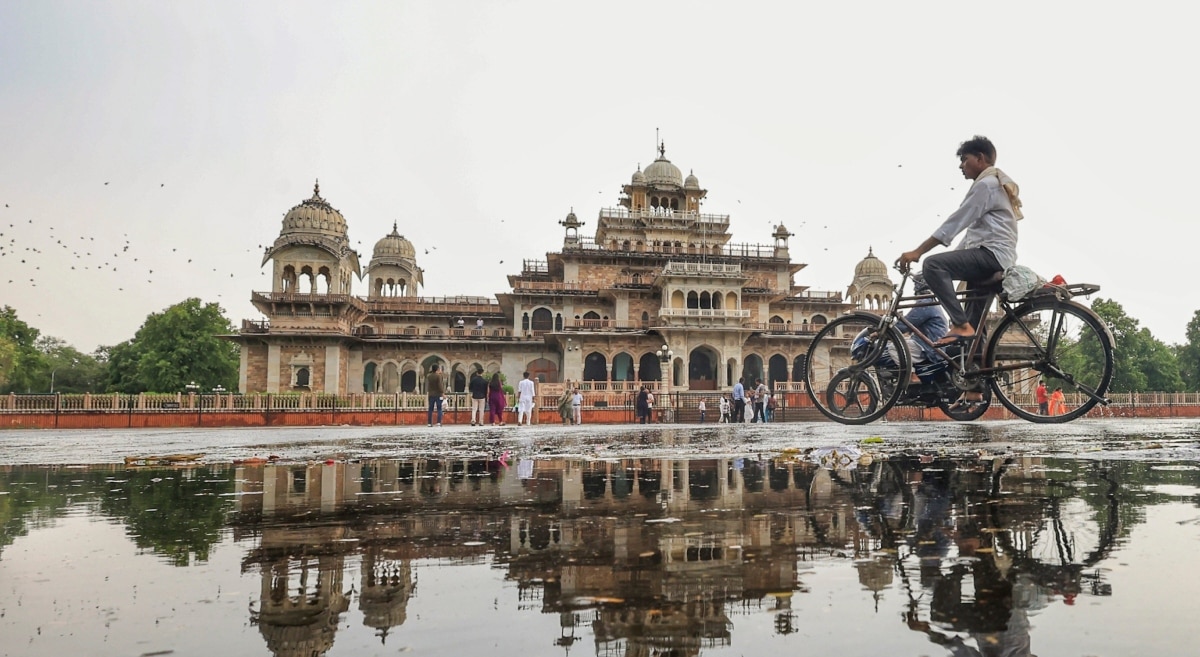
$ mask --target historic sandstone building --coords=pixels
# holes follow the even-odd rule
[[[272,263],[272,291],[253,293],[252,301],[268,320],[245,322],[236,340],[241,344],[241,392],[309,391],[339,394],[421,392],[430,365],[442,364],[455,390],[462,391],[473,368],[502,372],[511,385],[527,370],[545,382],[574,381],[594,390],[627,391],[644,382],[676,391],[725,389],[744,376],[748,382],[760,377],[779,390],[798,379],[810,339],[828,320],[855,305],[875,306],[891,293],[885,265],[871,254],[857,267],[848,302],[838,292],[816,292],[794,283],[794,275],[805,266],[791,261],[788,230],[780,222],[769,244],[731,244],[730,217],[700,211],[706,193],[695,175],[684,176],[660,148],[657,160],[633,174],[616,207],[600,209],[593,238],[580,234],[584,223],[573,212],[560,222],[565,231],[562,250],[524,263],[520,272],[509,276],[510,289],[493,297],[418,297],[424,279],[412,244],[394,229],[377,243],[365,269],[350,246],[345,218],[314,189],[313,196],[286,213],[279,238],[266,251],[262,264]],[[367,279],[367,297],[352,294],[353,277]]]

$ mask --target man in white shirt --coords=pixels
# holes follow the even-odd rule
[[[528,426],[532,420],[532,411],[534,406],[535,390],[535,383],[530,377],[530,373],[526,371],[522,374],[524,378],[518,383],[518,426],[522,425],[522,418],[525,418],[524,423]]]
[[[923,274],[930,289],[936,296],[949,316],[951,328],[939,344],[949,344],[974,336],[985,309],[980,301],[972,301],[964,311],[954,288],[954,280],[966,281],[969,292],[997,272],[1002,272],[1015,264],[1018,233],[1017,222],[1021,216],[1017,184],[995,166],[996,148],[986,137],[977,136],[961,144],[957,152],[963,177],[974,181],[959,208],[946,219],[930,237],[914,250],[902,253],[895,263],[903,271],[937,245],[948,246],[959,233],[967,231],[955,250],[931,256],[924,261]]]
[[[579,389],[576,387],[573,391],[571,402],[573,424],[578,425],[582,424],[582,407],[583,397]]]

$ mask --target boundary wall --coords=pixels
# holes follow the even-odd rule
[[[117,395],[0,395],[0,429],[174,428],[300,426],[419,426],[426,423],[426,396],[408,394],[331,396],[305,393],[297,395]],[[1129,393],[1113,396],[1113,404],[1092,410],[1088,417],[1173,418],[1200,418],[1200,393]],[[659,393],[652,419],[655,423],[694,424],[701,422],[698,404],[703,399],[707,407],[705,423],[719,421],[719,392],[702,392]],[[584,395],[583,424],[634,424],[636,394],[629,392]],[[812,405],[806,393],[786,392],[777,394],[774,422],[827,421]],[[466,394],[448,394],[444,406],[443,425],[461,425],[470,423],[469,399]],[[557,408],[561,383],[556,391],[539,395],[534,413],[534,424],[562,423]],[[887,414],[888,421],[950,421],[937,409],[895,407]],[[995,403],[980,420],[1016,419],[1012,413]],[[512,407],[505,408],[504,421],[514,425],[517,417]]]

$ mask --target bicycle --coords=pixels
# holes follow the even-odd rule
[[[1048,285],[1019,300],[1009,300],[1002,290],[1000,273],[969,292],[958,292],[961,302],[981,300],[985,309],[998,302],[999,313],[993,313],[974,336],[941,346],[922,333],[898,311],[939,302],[932,294],[903,296],[912,271],[904,271],[893,301],[882,316],[866,310],[853,310],[827,324],[814,338],[807,353],[804,374],[809,396],[818,410],[828,418],[846,424],[866,424],[884,416],[895,404],[939,408],[951,418],[962,421],[977,419],[989,408],[993,396],[1016,416],[1035,423],[1064,423],[1082,416],[1098,404],[1108,405],[1106,394],[1113,375],[1113,337],[1104,321],[1086,306],[1072,300],[1074,296],[1089,295],[1101,289],[1093,284]],[[1059,415],[1041,415],[1033,392],[1040,379],[1050,389],[1062,387],[1064,400]],[[914,339],[933,349],[938,358],[913,368],[913,359],[900,325],[904,325]],[[965,401],[966,392],[982,392],[982,401]]]

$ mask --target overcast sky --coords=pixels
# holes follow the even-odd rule
[[[654,159],[657,128],[669,159],[709,190],[704,211],[731,215],[733,242],[770,243],[771,226],[781,221],[792,231],[792,259],[809,265],[796,276],[797,284],[845,292],[857,262],[871,249],[886,262],[919,244],[960,201],[966,189],[953,154],[959,142],[978,132],[994,139],[999,165],[1020,184],[1024,206],[1018,260],[1048,277],[1095,283],[1166,343],[1183,342],[1185,325],[1200,305],[1193,280],[1198,97],[1194,88],[1200,51],[1187,3],[1029,3],[379,2],[62,2],[0,0],[0,305],[13,305],[23,320],[86,351],[130,338],[146,316],[192,295],[219,303],[234,322],[259,316],[249,301],[251,290],[270,290],[269,267],[260,268],[262,249],[279,235],[283,213],[310,195],[317,177],[324,197],[343,213],[364,266],[394,221],[415,245],[429,296],[501,293],[523,258],[540,259],[563,244],[559,222],[573,207],[591,236],[599,208],[616,206],[621,184]]]

